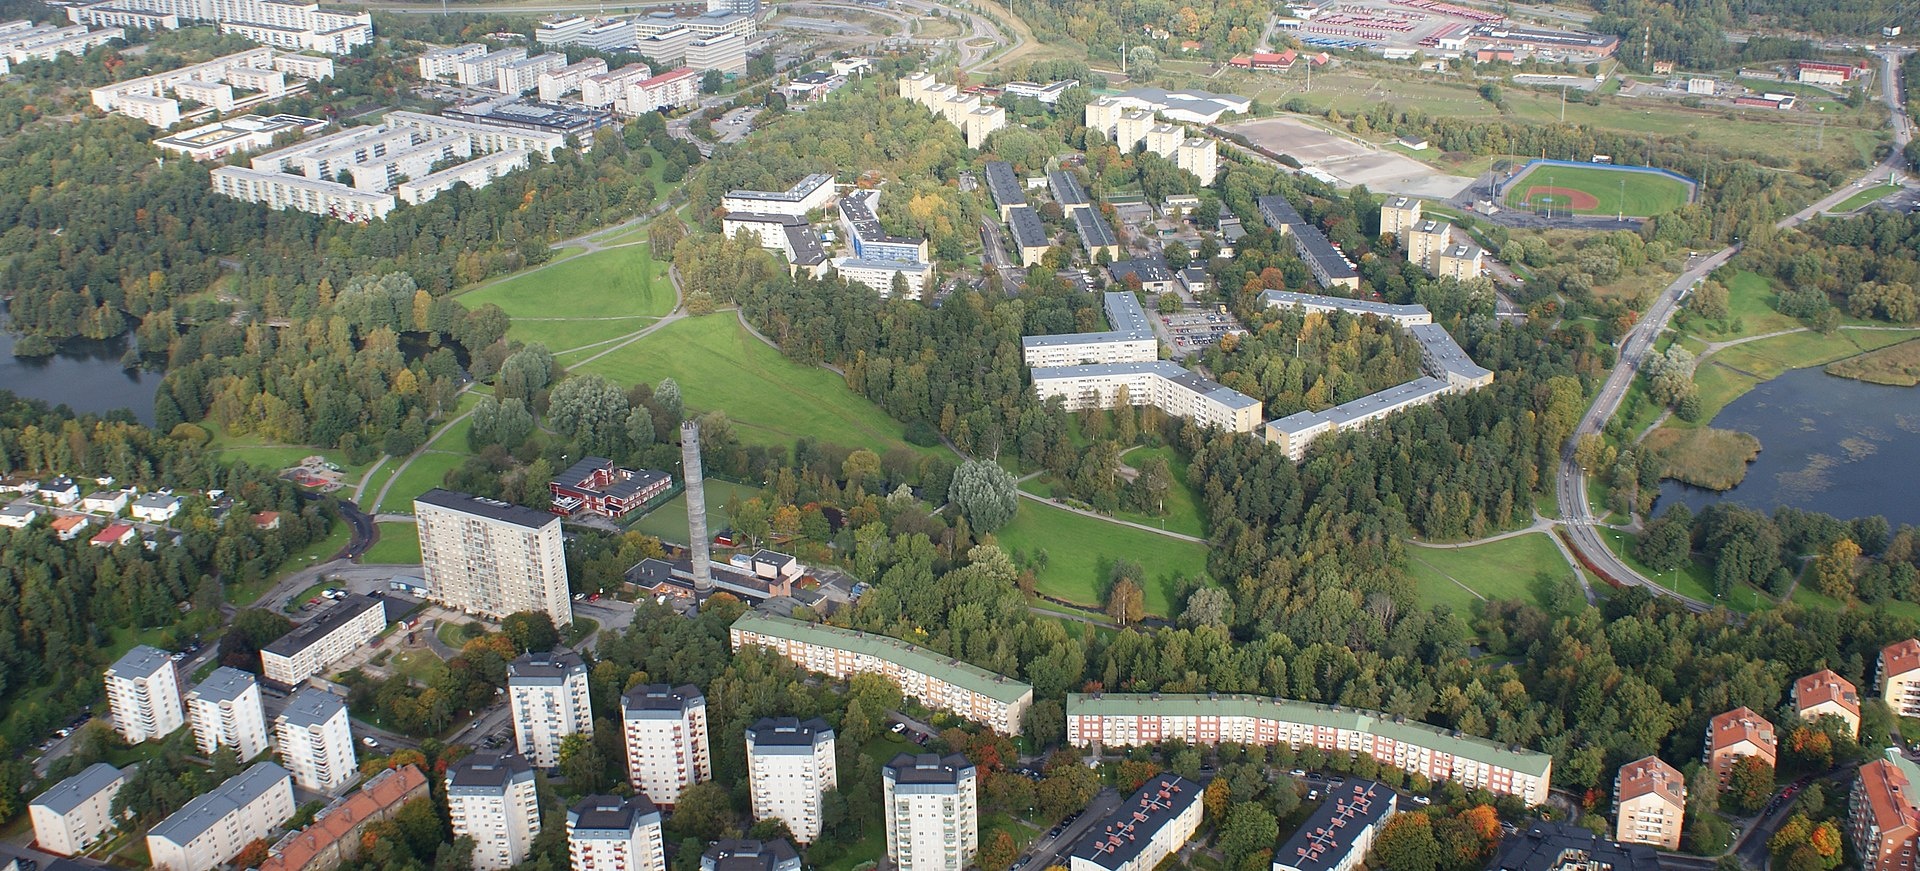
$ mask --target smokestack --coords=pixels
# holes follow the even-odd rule
[[[710,563],[710,538],[707,528],[698,422],[688,419],[681,424],[684,482],[686,486],[688,520],[692,551],[692,571],[696,593],[704,593],[712,589]]]

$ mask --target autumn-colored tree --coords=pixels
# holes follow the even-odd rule
[[[1461,818],[1469,830],[1485,844],[1484,852],[1489,853],[1500,841],[1502,833],[1497,812],[1493,806],[1482,804],[1469,809]]]
[[[1121,579],[1115,583],[1109,594],[1106,612],[1115,622],[1124,627],[1138,622],[1144,615],[1143,593],[1138,585],[1130,579]]]
[[[1217,822],[1223,818],[1231,800],[1231,790],[1225,777],[1216,777],[1206,787],[1203,794],[1203,804],[1206,816],[1211,820]]]
[[[1725,802],[1729,807],[1744,813],[1757,812],[1772,794],[1774,785],[1774,769],[1756,756],[1742,756],[1731,768],[1725,793]]]
[[[268,858],[269,842],[264,839],[255,839],[247,844],[233,859],[233,864],[239,868],[256,868]]]
[[[1138,761],[1129,759],[1121,762],[1118,772],[1119,782],[1125,785],[1125,791],[1131,792],[1139,789],[1149,780],[1162,771],[1161,766],[1151,761]]]
[[[1442,857],[1441,848],[1433,833],[1430,817],[1423,813],[1406,813],[1395,816],[1384,825],[1375,841],[1367,863],[1369,867],[1389,868],[1395,871],[1434,871],[1439,867]]]
[[[1002,828],[984,842],[976,856],[976,863],[982,871],[1005,871],[1018,856],[1019,851],[1010,834]]]
[[[1843,537],[1833,542],[1814,562],[1813,572],[1816,589],[1824,595],[1844,601],[1853,594],[1857,563],[1861,556],[1861,548],[1849,538]]]

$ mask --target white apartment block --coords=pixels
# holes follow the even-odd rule
[[[690,43],[686,50],[685,65],[696,70],[717,70],[725,74],[739,74],[745,72],[747,65],[746,40],[736,33],[720,33],[698,39]]]
[[[351,594],[261,649],[262,677],[275,684],[291,687],[327,670],[331,666],[376,637],[388,627],[383,600],[359,594]]]
[[[702,38],[700,34],[685,26],[678,26],[648,34],[642,34],[637,41],[637,52],[663,65],[684,65],[688,47],[695,39]]]
[[[1497,795],[1516,795],[1531,805],[1545,802],[1550,787],[1552,756],[1453,732],[1391,715],[1355,709],[1330,707],[1284,699],[1232,694],[1103,694],[1069,694],[1066,707],[1068,743],[1076,747],[1125,747],[1157,744],[1174,739],[1209,745],[1227,742],[1269,746],[1284,743],[1296,749],[1310,745],[1328,753],[1366,754],[1380,763],[1438,780],[1455,780],[1469,789],[1484,788]]]
[[[660,812],[644,794],[627,797],[601,795],[587,797],[569,809],[567,820],[568,851],[571,871],[666,871]]]
[[[606,61],[600,58],[589,58],[580,62],[541,74],[537,84],[539,99],[545,102],[554,102],[580,89],[583,80],[590,76],[606,74],[609,69]]]
[[[1161,774],[1149,781],[1102,822],[1096,822],[1070,852],[1069,871],[1151,871],[1165,859],[1179,850],[1197,831],[1202,815],[1202,785],[1173,774]]]
[[[500,871],[525,860],[540,826],[538,800],[533,769],[525,760],[513,755],[477,753],[464,757],[448,767],[446,775],[447,801],[454,835],[472,837],[476,845],[471,862],[475,871]]]
[[[490,154],[503,151],[522,151],[537,152],[550,159],[554,153],[566,147],[565,134],[554,131],[525,129],[405,111],[387,113],[383,120],[389,127],[415,129],[430,137],[466,137],[474,154]]]
[[[705,698],[692,684],[675,688],[664,684],[634,686],[622,696],[623,724],[631,786],[659,804],[672,808],[684,788],[712,778],[711,756]]]
[[[818,718],[804,721],[790,717],[761,719],[745,730],[752,814],[755,821],[776,818],[785,822],[796,841],[805,845],[815,842],[821,834],[823,794],[838,787],[834,731],[825,721]]]
[[[905,299],[920,300],[933,273],[933,264],[890,260],[876,260],[853,257],[841,257],[831,260],[832,267],[844,280],[869,287],[883,299],[890,298],[898,288]]]
[[[948,122],[961,129],[964,143],[978,149],[990,134],[1007,125],[1004,109],[984,103],[978,94],[960,92],[952,85],[937,82],[931,73],[922,71],[897,80],[900,96],[918,102]]]
[[[1048,368],[1100,363],[1150,362],[1159,359],[1159,346],[1137,297],[1132,292],[1108,292],[1103,295],[1104,309],[1111,329],[1105,332],[1028,336],[1022,338],[1023,363],[1032,368]]]
[[[275,210],[292,209],[352,222],[364,222],[386,217],[396,207],[393,195],[363,192],[337,182],[311,179],[302,176],[237,167],[219,167],[212,172],[212,182],[215,192],[239,200],[261,203]]]
[[[551,48],[579,45],[601,51],[622,51],[633,50],[639,34],[631,20],[586,18],[579,16],[558,15],[537,25],[534,38],[537,44]]]
[[[292,772],[296,782],[305,789],[330,794],[338,792],[357,777],[353,739],[345,701],[342,697],[318,688],[306,687],[293,694],[284,710],[275,720],[276,743],[283,765]]]
[[[95,763],[82,771],[61,781],[34,799],[29,806],[37,846],[44,851],[65,857],[84,853],[121,822],[112,813],[113,800],[127,781],[127,773],[106,763]]]
[[[89,98],[99,110],[137,117],[163,129],[179,122],[181,116],[177,97],[200,100],[211,99],[229,109],[238,103],[229,90],[223,92],[216,86],[229,85],[259,92],[254,98],[276,98],[286,93],[285,76],[313,80],[330,78],[335,67],[331,59],[288,54],[265,46],[217,58],[206,62],[92,89]]]
[[[723,196],[722,207],[728,211],[756,214],[804,217],[812,212],[825,209],[835,193],[833,175],[828,173],[814,173],[803,178],[784,191],[730,190]]]
[[[730,644],[736,650],[749,644],[770,648],[802,668],[844,681],[856,674],[878,674],[898,684],[904,695],[916,698],[929,708],[946,711],[985,725],[1004,735],[1019,735],[1024,714],[1032,702],[1032,686],[894,638],[748,611],[730,626]]]
[[[1627,764],[1619,770],[1614,786],[1617,819],[1614,840],[1623,844],[1643,844],[1670,851],[1680,849],[1686,801],[1686,786],[1682,773],[1654,755]]]
[[[1383,235],[1390,234],[1399,239],[1422,221],[1423,209],[1422,201],[1408,196],[1392,196],[1382,203],[1380,214],[1380,231]]]
[[[902,754],[895,757],[883,768],[883,802],[887,858],[902,871],[962,871],[971,864],[979,846],[977,769],[962,755]]]
[[[1262,409],[1260,401],[1213,381],[1168,360],[1031,369],[1035,393],[1043,402],[1060,396],[1067,411],[1117,407],[1122,401],[1122,389],[1129,406],[1152,406],[1172,416],[1188,418],[1202,428],[1212,427],[1231,432],[1253,432],[1261,427]]]
[[[497,84],[499,69],[508,63],[526,58],[529,52],[523,47],[512,47],[468,57],[455,61],[454,77],[458,84],[474,87],[491,88]]]
[[[195,798],[151,829],[146,841],[154,871],[208,871],[228,862],[252,841],[265,838],[292,816],[295,810],[292,777],[285,769],[271,762],[259,762],[205,794]]]
[[[32,60],[50,61],[62,54],[84,55],[86,51],[125,36],[124,30],[116,25],[94,30],[79,22],[71,26],[36,25],[23,21],[14,21],[7,24],[29,26],[0,32],[0,53],[13,63],[21,63]]]
[[[562,739],[575,733],[591,738],[593,731],[587,668],[584,661],[576,652],[530,653],[513,660],[508,667],[508,692],[518,753],[539,768],[551,768],[559,765],[559,750]]]
[[[543,46],[558,47],[572,44],[572,40],[586,31],[592,24],[594,20],[578,15],[557,14],[540,22],[536,27],[533,38],[535,43]]]
[[[628,111],[625,107],[628,86],[652,78],[652,69],[644,63],[634,63],[609,72],[584,77],[579,85],[581,102],[588,106],[598,108],[614,107],[619,114],[631,116],[639,113]]]
[[[687,17],[681,17],[663,13],[655,13],[649,16],[632,19],[638,35],[643,38],[659,33],[683,27],[701,36],[723,33],[733,33],[745,38],[751,38],[757,31],[757,22],[754,17],[742,14],[710,13]]]
[[[681,67],[639,82],[629,84],[626,96],[626,104],[623,114],[636,115],[659,110],[683,107],[697,103],[700,73],[688,67]],[[617,105],[615,111],[622,111]]]
[[[185,724],[181,680],[174,663],[167,653],[146,645],[139,645],[132,649],[106,671],[106,692],[116,732],[131,745],[171,734]]]
[[[496,71],[495,89],[509,95],[518,96],[536,88],[542,75],[562,69],[568,66],[565,55],[556,53],[546,53],[511,61],[501,65]]]
[[[323,9],[316,3],[291,2],[287,0],[108,0],[84,7],[85,13],[68,12],[76,21],[92,10],[138,12],[153,16],[140,26],[163,26],[163,21],[208,21],[216,23],[222,33],[236,34],[253,41],[283,49],[339,55],[372,41],[372,25],[369,13],[349,13]]]
[[[1213,140],[1189,136],[1186,128],[1166,123],[1150,124],[1143,137],[1147,151],[1164,158],[1196,176],[1202,185],[1211,185],[1217,173],[1217,145]]]
[[[292,132],[316,134],[329,124],[323,120],[290,115],[259,116],[243,115],[152,140],[156,147],[182,154],[199,161],[215,160],[268,147],[280,135]],[[119,507],[125,508],[124,497]]]
[[[456,79],[460,71],[461,62],[484,56],[488,50],[484,44],[476,43],[470,43],[454,46],[433,48],[424,53],[417,59],[419,75],[425,81],[447,81]]]
[[[173,13],[158,13],[133,10],[108,8],[104,4],[93,6],[68,6],[66,10],[70,20],[76,23],[100,27],[117,27],[130,30],[173,30],[181,27],[180,17]]]
[[[209,756],[221,747],[232,747],[241,763],[251,760],[267,751],[269,745],[260,689],[254,675],[238,669],[223,666],[217,669],[188,693],[187,705],[196,744],[203,756]]]
[[[530,162],[531,152],[520,150],[498,152],[400,183],[394,189],[395,196],[401,201],[411,205],[416,205],[429,201],[461,184],[476,189],[484,187],[503,176],[528,166]]]
[[[559,516],[498,501],[436,488],[415,499],[414,506],[422,549],[424,577],[431,597],[445,606],[495,619],[520,611],[546,612],[557,627],[572,623],[571,603]]]

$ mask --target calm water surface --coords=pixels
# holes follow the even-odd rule
[[[55,356],[26,358],[12,356],[12,349],[17,336],[11,332],[4,306],[0,306],[0,387],[21,396],[66,405],[78,412],[104,413],[116,409],[131,409],[143,422],[152,423],[156,387],[160,384],[161,373],[122,370],[120,360],[132,342],[129,335],[102,341],[78,339],[61,342]]]

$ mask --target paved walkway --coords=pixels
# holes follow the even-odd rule
[[[1520,537],[1526,535],[1537,533],[1545,534],[1554,544],[1573,573],[1576,582],[1589,603],[1598,602],[1597,595],[1588,582],[1585,571],[1567,545],[1554,531],[1560,525],[1560,521],[1535,514],[1533,523],[1525,527],[1465,542],[1443,543],[1424,542],[1413,538],[1405,539],[1409,544],[1418,548],[1442,550],[1464,549]],[[1409,555],[1411,559],[1452,581],[1484,601],[1485,597],[1464,583],[1417,556]]]

